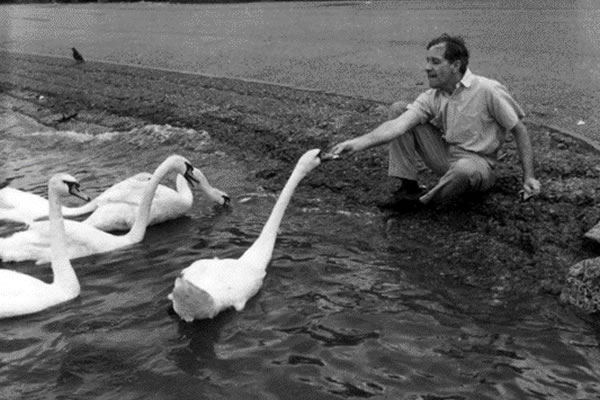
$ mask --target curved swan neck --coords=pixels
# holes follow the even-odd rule
[[[185,177],[180,174],[176,174],[176,189],[180,196],[185,199],[188,200],[193,200],[193,194],[189,184],[185,178]]]
[[[304,174],[295,169],[282,190],[275,204],[269,217],[256,241],[253,244],[242,256],[240,260],[249,262],[253,266],[263,269],[266,269],[272,255],[279,227],[287,207],[299,182],[304,178]]]
[[[51,251],[51,265],[53,272],[53,284],[59,286],[69,293],[78,293],[80,289],[78,280],[70,262],[66,244],[66,236],[63,218],[61,210],[61,202],[57,193],[50,186],[49,191],[49,224],[51,235],[50,243]]]
[[[159,165],[148,182],[146,184],[133,226],[126,235],[134,242],[138,242],[142,240],[145,234],[149,220],[152,203],[155,193],[160,182],[163,178],[173,167],[174,161],[170,158],[169,158]]]

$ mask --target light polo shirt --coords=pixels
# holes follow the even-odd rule
[[[467,70],[463,77],[451,95],[439,89],[430,89],[418,96],[416,100],[406,108],[416,111],[421,119],[421,123],[430,123],[438,128],[442,133],[443,139],[448,143],[459,147],[465,150],[488,156],[495,157],[498,150],[504,141],[506,132],[511,130],[525,114],[503,85],[494,80],[476,75]]]

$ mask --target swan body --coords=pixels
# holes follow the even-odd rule
[[[307,152],[300,158],[296,166],[281,192],[275,205],[257,240],[244,253],[239,259],[205,259],[196,261],[182,271],[175,281],[173,290],[168,297],[172,302],[174,311],[184,320],[188,322],[197,319],[212,318],[223,310],[233,307],[237,311],[243,310],[247,301],[259,291],[263,283],[267,266],[270,261],[281,221],[295,189],[300,182],[309,172],[320,164],[321,160],[318,148]]]
[[[72,176],[65,174],[56,174],[49,181],[49,209],[50,226],[52,230],[51,247],[51,265],[54,277],[52,283],[47,283],[25,274],[12,270],[0,269],[0,318],[6,318],[35,313],[78,297],[80,293],[80,285],[67,254],[65,246],[65,233],[60,205],[62,196],[74,195],[88,201],[88,197],[79,192],[79,184]]]
[[[197,172],[187,159],[178,155],[171,155],[155,171],[150,179],[144,186],[144,192],[132,227],[126,234],[116,235],[103,231],[85,223],[68,220],[64,221],[66,237],[66,245],[69,258],[73,259],[95,254],[107,252],[141,242],[144,238],[149,218],[152,200],[161,179],[172,170],[180,174],[190,182],[197,182]],[[49,221],[37,221],[30,225],[28,230],[18,232],[7,238],[0,239],[0,256],[3,261],[14,261],[35,260],[39,263],[50,261],[50,236]]]
[[[124,231],[130,229],[133,225],[138,208],[141,202],[145,187],[152,175],[147,173],[140,173],[111,187],[108,191],[99,196],[100,202],[95,211],[82,222],[104,231]],[[193,205],[193,193],[187,181],[180,173],[176,177],[176,191],[164,185],[158,186],[152,203],[148,225],[153,225],[183,216]],[[200,187],[207,197],[218,204],[225,205],[229,204],[231,198],[224,192],[211,186],[202,172],[197,168],[193,170]]]

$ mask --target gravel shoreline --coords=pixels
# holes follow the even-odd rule
[[[376,101],[248,81],[98,63],[75,64],[73,60],[2,52],[0,63],[0,95],[2,108],[21,113],[55,129],[95,133],[111,130],[125,131],[147,124],[166,124],[207,131],[227,153],[250,165],[262,165],[255,178],[267,189],[276,191],[287,178],[284,166],[294,162],[307,149],[317,147],[326,148],[335,143],[368,131],[383,121],[387,105]],[[386,177],[387,157],[385,148],[374,149],[330,164],[305,179],[306,190],[330,200],[333,207],[376,213],[382,217],[392,250],[395,243],[418,238],[429,244],[426,249],[416,250],[414,257],[425,257],[445,275],[454,277],[457,281],[505,293],[524,294],[540,293],[559,294],[570,266],[579,261],[596,256],[600,247],[582,235],[600,220],[599,196],[596,191],[600,170],[597,166],[598,152],[591,145],[546,127],[528,124],[534,148],[537,174],[543,185],[543,193],[536,199],[521,203],[517,196],[521,179],[521,168],[512,140],[506,144],[498,171],[498,184],[488,195],[459,204],[416,211],[380,212],[374,204],[389,194],[393,184]],[[426,173],[422,183],[432,185],[436,178]]]

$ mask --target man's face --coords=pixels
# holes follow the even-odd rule
[[[451,64],[444,57],[446,43],[440,43],[430,48],[427,53],[425,71],[426,71],[430,88],[441,89],[452,92],[456,84],[460,79],[460,74],[458,74],[458,67],[460,62],[456,61]]]

